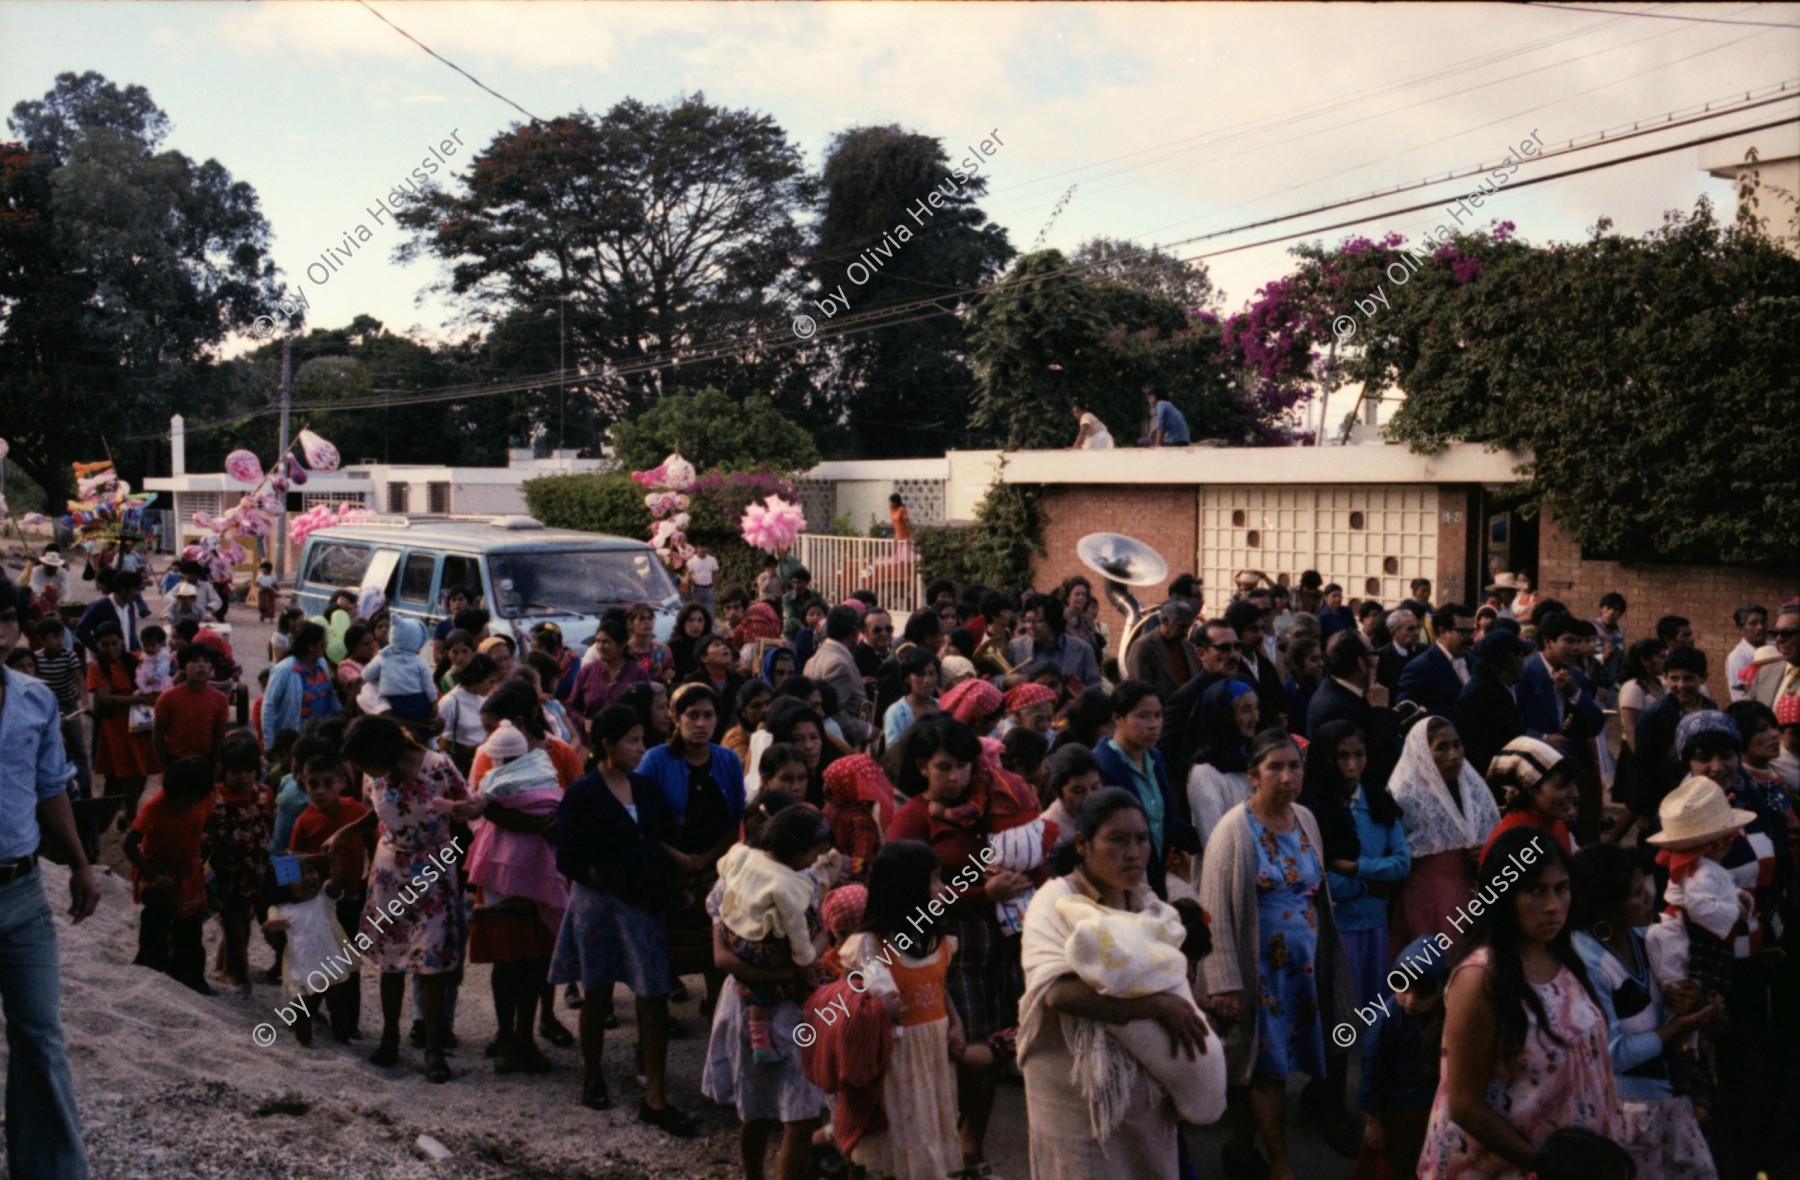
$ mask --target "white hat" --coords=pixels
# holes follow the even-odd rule
[[[60,568],[64,566],[65,562],[61,555],[55,552],[50,552],[42,555],[38,560],[41,565],[53,568]]]
[[[530,752],[529,744],[524,734],[509,721],[501,721],[480,748],[497,764],[502,761],[524,756]]]
[[[1494,577],[1494,582],[1485,588],[1484,593],[1493,593],[1500,590],[1518,590],[1518,585],[1516,575],[1510,572],[1499,572]]]
[[[185,597],[198,597],[198,591],[197,586],[191,583],[183,582],[174,587],[173,596],[178,598]]]
[[[1663,800],[1659,808],[1662,831],[1645,838],[1649,843],[1672,848],[1688,848],[1709,843],[1745,827],[1758,818],[1754,812],[1731,807],[1722,789],[1712,779],[1694,775],[1685,780]]]

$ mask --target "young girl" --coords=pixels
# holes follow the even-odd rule
[[[477,748],[486,740],[487,732],[481,717],[482,703],[498,681],[498,668],[490,657],[478,653],[468,656],[454,673],[455,686],[438,701],[437,712],[445,725],[440,737],[441,747],[451,758],[461,773],[468,775]]]
[[[207,915],[207,894],[202,845],[206,824],[215,800],[210,765],[206,759],[190,758],[174,762],[164,774],[162,791],[141,808],[123,842],[123,851],[133,867],[133,900],[143,905],[138,952],[133,963],[164,972],[204,996],[213,994],[204,977],[203,924]]]
[[[763,752],[757,767],[759,777],[756,798],[774,790],[794,800],[804,799],[809,781],[808,769],[804,755],[798,747],[788,743],[776,742],[767,747]],[[754,841],[746,831],[746,839]]]
[[[898,667],[902,682],[906,687],[906,695],[890,705],[883,719],[883,739],[888,748],[896,747],[905,732],[920,718],[938,712],[937,697],[939,670],[937,658],[924,647],[911,647],[900,654]]]
[[[1363,1035],[1358,1107],[1365,1115],[1364,1135],[1351,1180],[1401,1180],[1415,1176],[1432,1099],[1438,1087],[1442,1020],[1443,981],[1446,959],[1435,940],[1422,935],[1407,946],[1393,962],[1393,970],[1412,981],[1379,1007],[1376,1018]]]
[[[151,729],[145,718],[159,694],[139,690],[134,682],[139,660],[125,649],[124,634],[116,623],[103,623],[96,631],[95,660],[88,665],[86,683],[94,701],[95,719],[93,772],[106,777],[105,794],[124,796],[126,801],[118,823],[123,832],[138,813],[138,805],[148,776],[161,769],[153,747]]]
[[[305,804],[291,826],[291,851],[315,864],[327,880],[337,921],[348,933],[358,931],[367,889],[367,846],[360,834],[337,840],[338,833],[362,822],[371,810],[356,798],[347,795],[348,775],[333,740],[311,735],[295,746],[295,764]],[[329,988],[325,997],[334,1038],[342,1044],[359,1037],[361,991],[359,965],[351,965],[352,975]],[[303,979],[316,965],[292,958],[290,949],[287,960]]]
[[[724,886],[720,914],[728,946],[739,958],[760,968],[804,967],[814,963],[826,947],[817,911],[816,881],[803,873],[831,848],[831,832],[822,815],[809,805],[790,806],[769,820],[753,844],[735,844],[719,862],[719,877]],[[745,1002],[754,1062],[771,1065],[784,1058],[771,1036],[770,1010],[793,992],[793,984],[752,985],[737,983]]]
[[[255,581],[259,620],[263,622],[273,621],[276,616],[276,606],[279,595],[279,579],[275,577],[272,563],[265,561],[259,565],[259,573]]]
[[[1396,882],[1404,879],[1412,867],[1401,822],[1401,809],[1382,785],[1363,783],[1368,753],[1363,732],[1350,721],[1324,723],[1309,746],[1300,802],[1312,810],[1319,824],[1337,926],[1360,1005],[1369,1005],[1386,992],[1386,980],[1391,964],[1387,900]]]
[[[864,1135],[851,1150],[852,1161],[874,1177],[893,1177],[899,1180],[937,1180],[964,1168],[957,1127],[957,1090],[953,1064],[967,1053],[961,1023],[944,987],[948,968],[956,950],[956,938],[941,933],[937,923],[915,928],[908,920],[942,890],[939,859],[927,843],[901,839],[884,845],[871,870],[862,929],[840,947],[841,960],[867,978],[869,992],[887,1002],[895,1028],[893,1049],[882,1084],[882,1103],[888,1127]]]
[[[1023,728],[1016,728],[1008,733],[1003,740],[1003,750],[1000,760],[1002,768],[1016,775],[1027,783],[1036,793],[1044,783],[1044,766],[1050,744],[1042,733]]]
[[[770,685],[760,679],[749,679],[738,690],[735,701],[734,724],[719,740],[719,744],[737,753],[741,761],[748,765],[751,737],[763,722],[773,697],[773,691]]]
[[[160,693],[174,687],[176,670],[174,655],[168,649],[167,632],[160,626],[150,625],[140,629],[140,640],[142,648],[135,678],[139,691]]]
[[[823,773],[826,803],[824,815],[833,835],[833,845],[846,859],[848,880],[866,882],[875,857],[881,847],[886,820],[891,820],[894,809],[894,788],[876,761],[866,754],[856,754],[833,762]],[[803,759],[800,766],[800,791],[805,789],[805,767]]]
[[[305,611],[298,607],[291,606],[282,610],[276,620],[276,629],[270,640],[270,665],[278,663],[290,654],[293,634],[296,629],[306,621]]]
[[[248,943],[252,914],[260,896],[268,863],[275,800],[271,789],[260,781],[263,768],[260,747],[250,733],[240,730],[227,736],[220,751],[221,780],[204,835],[214,891],[221,906],[223,981],[247,996],[251,990],[248,962]]]
[[[456,673],[476,654],[473,636],[466,630],[452,630],[437,644],[440,654],[435,670],[435,679],[442,693],[449,693],[457,684]]]
[[[1102,786],[1100,766],[1086,746],[1065,744],[1058,747],[1046,762],[1044,778],[1038,790],[1044,820],[1058,825],[1058,845],[1073,840],[1075,833],[1075,818],[1086,795]]]

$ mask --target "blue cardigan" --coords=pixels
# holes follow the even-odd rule
[[[1166,852],[1164,857],[1152,856],[1147,867],[1147,882],[1159,898],[1167,900],[1166,850],[1172,848],[1198,855],[1202,850],[1198,832],[1191,823],[1181,818],[1181,809],[1186,797],[1178,800],[1171,788],[1162,753],[1151,747],[1146,754],[1163,801],[1164,837],[1160,843]],[[1109,741],[1100,741],[1092,750],[1104,782],[1138,794],[1135,775]]]
[[[1339,932],[1361,932],[1387,926],[1387,899],[1371,894],[1367,882],[1395,883],[1404,879],[1410,871],[1411,861],[1401,822],[1397,819],[1384,827],[1372,820],[1365,796],[1359,793],[1353,811],[1361,851],[1357,876],[1351,877],[1327,871],[1328,884]]]
[[[648,751],[635,772],[657,783],[661,788],[678,824],[685,823],[689,783],[689,768],[684,758],[675,754],[669,745],[657,745]],[[711,775],[723,792],[733,825],[742,823],[746,805],[746,793],[742,765],[736,753],[714,743],[711,747]]]

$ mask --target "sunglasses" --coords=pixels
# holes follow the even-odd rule
[[[1770,637],[1776,640],[1781,641],[1790,640],[1800,635],[1800,629],[1790,628],[1771,630],[1769,633]]]
[[[1241,649],[1241,645],[1236,642],[1221,642],[1207,645],[1213,650],[1225,653],[1237,652]]]
[[[891,634],[895,631],[891,625],[883,627],[873,627],[869,629],[872,634]]]

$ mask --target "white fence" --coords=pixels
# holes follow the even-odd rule
[[[835,604],[857,589],[868,589],[875,594],[880,604],[891,612],[904,615],[923,606],[923,585],[918,572],[917,554],[911,543],[885,539],[846,537],[804,533],[798,538],[797,555],[811,574],[813,589]]]

